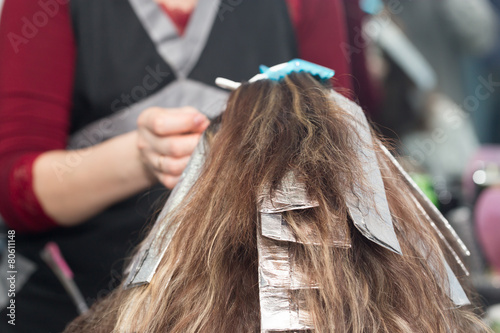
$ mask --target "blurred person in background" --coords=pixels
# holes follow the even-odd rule
[[[259,64],[275,64],[299,57],[336,70],[336,86],[348,90],[352,88],[349,60],[339,47],[348,42],[342,1],[261,0],[243,1],[189,0],[121,0],[117,1],[85,0],[60,1],[54,0],[6,0],[0,24],[0,212],[9,228],[16,231],[16,252],[19,275],[15,296],[15,326],[7,323],[7,299],[0,298],[1,313],[0,332],[57,332],[77,315],[76,307],[54,274],[40,258],[40,252],[48,242],[56,242],[74,275],[74,279],[88,305],[112,290],[120,281],[124,258],[135,245],[152,214],[158,198],[175,185],[211,115],[222,106],[226,92],[214,87],[215,76],[244,80],[252,76]]]
[[[437,90],[449,97],[457,104],[462,105],[467,94],[465,82],[466,78],[465,68],[470,60],[484,55],[492,49],[497,39],[497,20],[491,3],[487,0],[470,1],[464,0],[443,0],[439,1],[402,1],[402,9],[397,16],[402,22],[404,32],[429,63],[436,74],[437,80]]]
[[[386,129],[385,133],[401,140],[400,150],[407,156],[415,169],[429,173],[437,190],[441,208],[447,211],[462,203],[461,179],[468,161],[479,147],[478,133],[486,132],[481,128],[475,129],[472,119],[481,113],[487,103],[475,97],[478,84],[484,81],[478,81],[479,72],[471,81],[469,73],[478,60],[492,49],[497,39],[498,22],[490,2],[485,0],[471,2],[463,0],[421,1],[405,1],[387,2],[386,16],[378,16],[378,23],[382,30],[375,38],[382,48],[385,60],[382,81],[385,87],[384,100],[380,116],[375,120]],[[480,94],[489,93],[489,87],[481,86]]]

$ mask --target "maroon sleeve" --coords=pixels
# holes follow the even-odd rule
[[[22,231],[42,231],[57,225],[44,212],[34,193],[32,185],[32,166],[37,156],[46,151],[65,148],[67,139],[72,95],[75,57],[75,44],[70,19],[68,1],[44,0],[5,0],[0,25],[0,213],[9,227]]]
[[[342,0],[287,0],[288,5],[291,12],[299,47],[299,58],[310,61],[335,70],[335,83],[338,87],[351,90],[352,86],[350,64],[350,54],[344,51],[348,45],[348,37],[346,29],[346,25],[345,14]]]
[[[362,30],[362,23],[368,14],[364,13],[361,9],[358,1],[354,1],[344,0],[346,15],[347,29],[350,47],[344,50],[350,54],[352,76],[353,74],[353,90],[361,107],[371,115],[377,114],[379,110],[381,99],[381,92],[372,75],[368,72],[367,61],[366,47],[369,43],[365,39],[364,35],[360,33]]]

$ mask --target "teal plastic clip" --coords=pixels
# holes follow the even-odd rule
[[[328,80],[334,76],[335,71],[331,69],[300,59],[293,59],[288,62],[279,64],[271,67],[267,67],[263,65],[260,66],[261,73],[256,75],[249,80],[249,82],[255,82],[259,80],[266,79],[277,81],[282,79],[293,72],[307,72],[320,81]],[[215,83],[220,87],[226,89],[235,90],[242,84],[225,78],[217,77]]]
[[[266,77],[259,77],[259,79],[264,78],[273,80],[278,81],[293,72],[306,72],[310,74],[320,80],[327,80],[333,77],[335,73],[334,70],[325,67],[300,59],[293,59],[286,63],[284,63],[271,67],[267,67],[263,65],[260,66],[261,75]]]

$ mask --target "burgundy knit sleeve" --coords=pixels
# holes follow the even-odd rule
[[[37,199],[32,186],[32,166],[37,156],[46,151],[65,148],[68,134],[75,60],[75,43],[71,26],[68,1],[44,0],[6,0],[0,21],[0,213],[9,227],[22,231],[39,232],[53,227],[57,224],[46,215]]]
[[[335,77],[337,86],[348,90],[352,90],[352,80],[350,66],[350,56],[346,49],[348,42],[345,13],[342,0],[287,0],[288,6],[291,12],[299,48],[299,57],[335,70]]]

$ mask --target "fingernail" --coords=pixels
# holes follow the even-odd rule
[[[197,115],[196,117],[195,115],[194,121],[195,125],[199,125],[205,121],[206,119],[207,118],[203,115]]]

